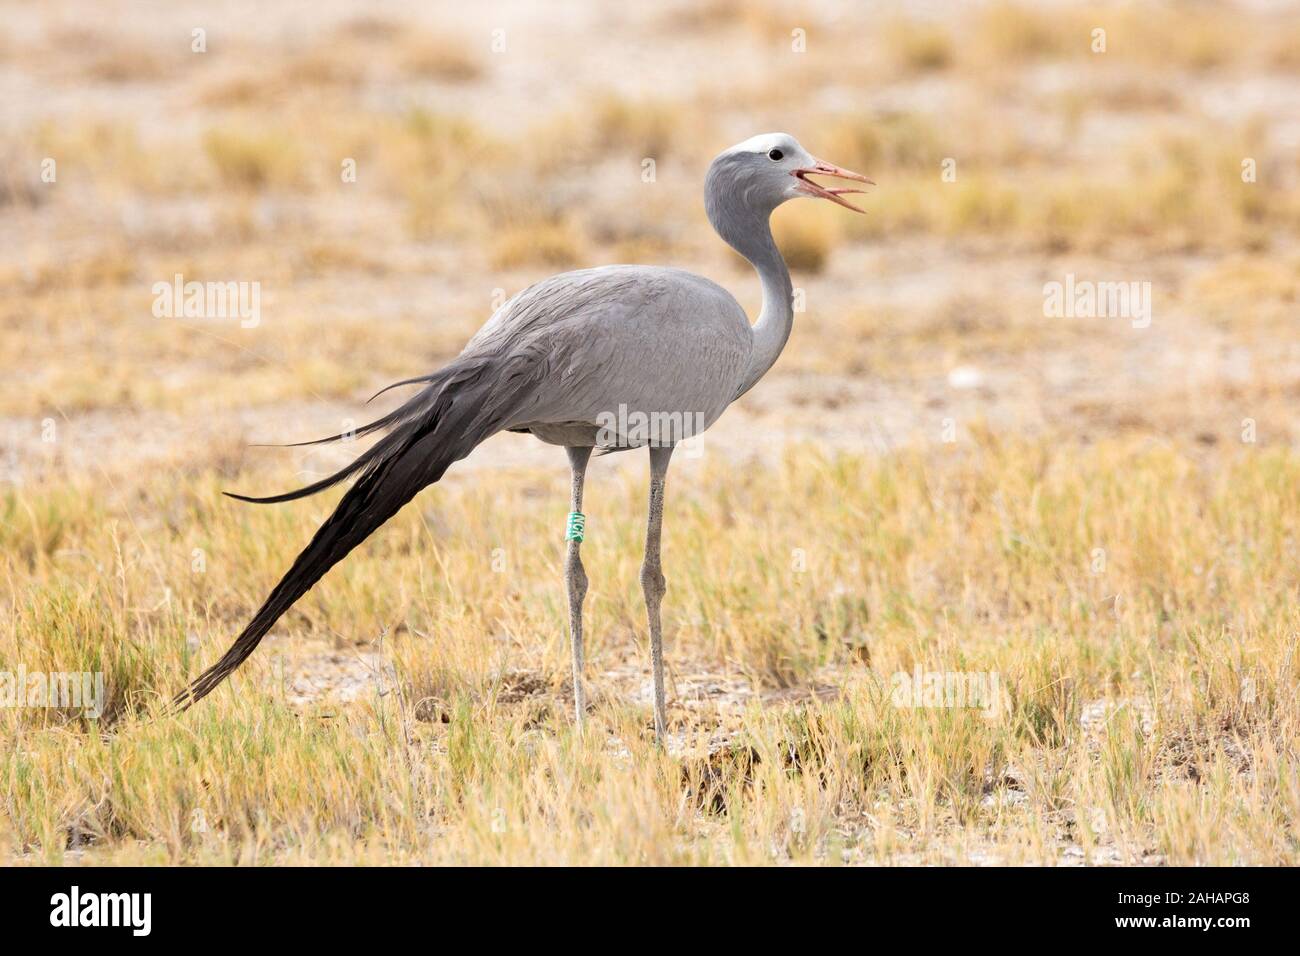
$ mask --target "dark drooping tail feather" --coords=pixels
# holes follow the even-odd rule
[[[391,412],[378,419],[345,433],[300,442],[284,443],[255,443],[251,447],[304,447],[339,442],[364,436],[396,425],[419,411],[426,399],[429,390],[426,389]],[[390,390],[411,384],[437,382],[446,370],[431,374],[408,379],[385,386],[367,400],[367,404]],[[228,495],[240,500],[261,503],[270,503],[288,499],[280,497],[256,498],[237,495]],[[327,481],[332,484],[352,473],[353,469],[347,469],[332,477]],[[313,493],[304,488],[300,496]]]
[[[224,656],[172,701],[183,710],[208,694],[247,659],[277,620],[334,565],[378,528],[426,486],[439,480],[452,463],[466,456],[478,443],[502,428],[531,395],[540,363],[531,356],[461,358],[431,377],[426,388],[382,421],[393,430],[340,472],[297,491],[260,499],[234,495],[241,500],[260,502],[288,501],[318,492],[355,474],[357,478]]]

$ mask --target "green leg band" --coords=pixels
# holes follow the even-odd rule
[[[575,541],[580,543],[584,540],[585,526],[585,515],[579,512],[572,512],[568,514],[565,536],[565,540]]]

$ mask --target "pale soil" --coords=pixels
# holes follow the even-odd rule
[[[1272,235],[1267,250],[1201,251],[1117,242],[1106,255],[1050,252],[974,238],[913,235],[884,240],[843,237],[820,273],[795,273],[808,301],[783,360],[704,437],[701,458],[678,456],[670,482],[688,484],[712,456],[766,463],[805,444],[876,455],[919,446],[942,454],[950,425],[959,444],[973,429],[1084,440],[1125,433],[1198,444],[1208,454],[1241,443],[1244,419],[1256,423],[1260,444],[1294,446],[1300,439],[1300,339],[1294,295],[1261,311],[1249,297],[1206,304],[1225,263],[1266,261],[1294,274],[1300,254],[1294,235]],[[93,356],[49,351],[47,364],[14,366],[0,357],[7,414],[0,418],[0,481],[19,485],[91,475],[109,497],[129,500],[137,473],[217,466],[229,474],[279,469],[287,459],[304,482],[347,461],[349,449],[264,449],[244,445],[314,438],[386,411],[392,395],[364,409],[365,397],[397,376],[422,374],[450,358],[489,313],[493,289],[513,292],[555,270],[542,265],[499,270],[469,238],[412,238],[399,203],[380,197],[359,206],[328,192],[289,199],[270,192],[249,202],[259,231],[246,252],[272,272],[262,322],[305,313],[323,324],[352,319],[429,331],[426,349],[388,359],[405,373],[369,373],[374,355],[357,355],[365,385],[347,399],[307,392],[265,404],[226,394],[186,412],[115,404],[65,410],[43,389],[48,374]],[[677,24],[686,6],[518,3],[468,5],[367,3],[364,13],[444,32],[448,23],[477,43],[502,27],[509,49],[482,78],[464,85],[399,79],[368,87],[346,102],[323,93],[322,111],[391,113],[411,104],[464,116],[497,135],[513,139],[544,117],[583,112],[598,94],[718,103],[706,139],[717,146],[770,126],[799,123],[800,105],[753,106],[754,92],[774,83],[769,57],[786,43],[784,31],[720,46],[711,28]],[[335,1],[305,5],[230,2],[213,12],[200,5],[68,4],[7,18],[0,32],[0,131],[19,150],[34,127],[92,121],[133,128],[147,150],[162,152],[231,117],[199,95],[211,83],[304,50],[359,13],[353,4]],[[1273,149],[1300,151],[1295,75],[1252,70],[1141,79],[1169,92],[1173,107],[1097,109],[1071,130],[1052,97],[1096,81],[1073,66],[1036,63],[1020,70],[989,110],[998,123],[1018,129],[1024,143],[1068,154],[1069,171],[1109,162],[1161,131],[1230,127],[1246,115],[1264,117]],[[148,291],[178,245],[223,267],[235,253],[218,245],[226,195],[173,196],[77,182],[75,167],[64,169],[65,196],[32,208],[4,207],[0,263],[12,278],[123,246],[132,253],[129,320],[147,323]],[[670,655],[672,710],[689,727],[670,747],[707,762],[732,740],[744,708],[825,699],[862,675],[827,669],[807,685],[778,691],[757,687],[742,671]],[[390,689],[391,677],[377,635],[311,641],[276,633],[263,646],[290,706],[345,706]],[[658,189],[672,192],[664,207],[636,214],[674,236],[675,246],[649,261],[698,269],[731,289],[753,315],[758,285],[728,255],[697,214],[702,162],[690,154],[662,162]],[[829,86],[815,107],[875,114],[916,111],[939,119],[983,106],[987,92],[950,73],[871,83],[869,63],[847,88]],[[1066,275],[1152,281],[1156,296],[1150,328],[1134,329],[1126,319],[1055,319],[1042,316],[1043,284]],[[111,47],[165,49],[197,25],[207,28],[212,58],[202,73],[111,85],[86,77],[80,63]],[[184,381],[248,350],[289,377],[311,352],[264,355],[254,333],[213,325],[175,331],[178,343],[206,332],[208,352],[193,365],[142,363],[128,346],[112,358],[134,374]],[[562,452],[526,436],[500,434],[451,471],[447,484],[470,483],[485,470],[565,470]],[[593,692],[645,704],[649,699],[647,656],[639,633],[603,653]],[[297,274],[280,234],[362,247],[380,265]],[[610,162],[559,186],[614,220],[628,203],[627,168]],[[569,708],[572,691],[535,673],[501,673],[497,692],[509,707],[540,710]],[[598,460],[588,510],[600,514],[599,485],[610,472],[645,475],[644,454],[623,453]],[[1090,862],[1159,863],[1161,858],[1108,846],[1093,851]],[[44,334],[42,305],[33,295],[33,313],[5,332],[24,339]],[[953,854],[966,862],[997,863],[999,850],[976,842]],[[584,253],[592,264],[618,259],[614,245],[595,238]],[[1063,841],[1056,851],[1062,864],[1082,863],[1083,849]],[[835,30],[843,13],[837,5],[817,17],[822,30]],[[84,49],[58,46],[93,19]],[[1015,782],[990,788],[989,800],[1016,801]],[[1100,720],[1115,701],[1085,705],[1084,722]],[[816,151],[818,128],[792,130]],[[949,4],[924,4],[923,14],[945,17]],[[48,420],[59,428],[56,444],[41,441]],[[102,318],[91,305],[81,317],[90,328]],[[253,494],[282,489],[238,487]]]

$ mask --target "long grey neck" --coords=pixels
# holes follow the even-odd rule
[[[716,169],[711,169],[706,182],[706,211],[711,223],[722,238],[753,265],[760,279],[762,291],[762,307],[757,320],[752,327],[752,352],[737,397],[750,389],[776,362],[791,334],[793,319],[792,299],[793,289],[788,270],[772,236],[769,221],[771,210],[747,205],[742,194],[720,188],[719,179],[715,178]]]

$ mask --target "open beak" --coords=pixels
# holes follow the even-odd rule
[[[810,175],[825,176],[875,185],[874,181],[863,175],[817,159],[812,166],[795,170],[791,174],[800,181],[796,189],[802,194],[818,198],[824,198],[859,213],[866,212],[841,197],[847,194],[856,194],[865,193],[863,189],[847,188],[827,188],[807,178]]]

